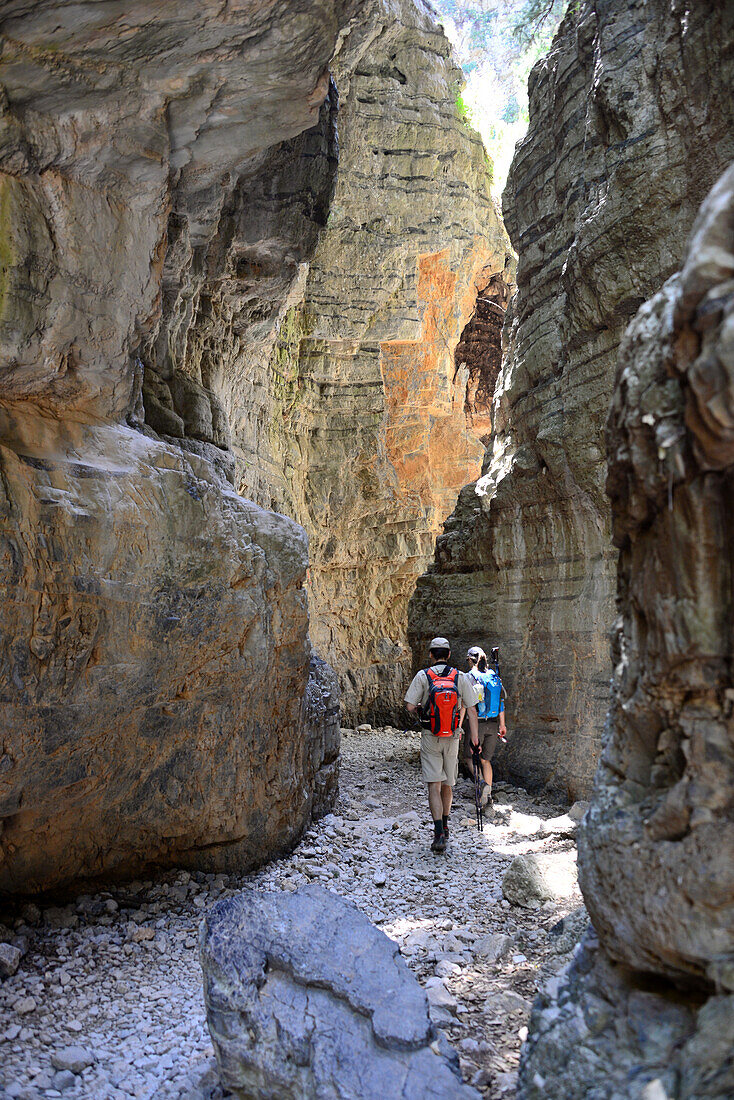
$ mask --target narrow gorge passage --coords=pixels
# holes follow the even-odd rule
[[[575,879],[575,844],[568,836],[540,834],[541,823],[561,812],[551,803],[500,783],[497,788],[495,819],[478,834],[470,784],[460,779],[452,819],[452,836],[446,857],[432,856],[418,757],[419,735],[388,728],[364,733],[344,732],[341,795],[332,813],[311,828],[291,855],[249,876],[203,874],[172,870],[159,878],[120,885],[42,911],[26,904],[0,916],[29,947],[17,974],[0,985],[0,1085],[13,1100],[36,1100],[59,1093],[58,1073],[67,1073],[67,1095],[80,1099],[213,1100],[220,1096],[205,1019],[196,941],[201,914],[215,901],[251,884],[262,890],[294,890],[307,881],[318,881],[348,898],[400,945],[401,953],[428,992],[432,1015],[451,1043],[464,1075],[488,1098],[514,1095],[519,1050],[534,996],[543,980],[562,966],[583,931],[586,919]],[[530,852],[542,853],[557,896],[535,912],[509,903],[502,897],[502,877],[516,855]],[[74,1044],[89,1052],[89,1066],[56,1070],[59,1052]]]
[[[13,0],[0,6],[0,1100],[225,1100],[370,1100],[733,1100],[734,1076],[734,0],[190,0]],[[437,637],[448,638],[457,663],[475,645],[500,651],[509,737],[494,756],[497,810],[480,834],[465,781],[458,784],[446,856],[440,821],[430,822],[415,733],[403,732],[405,689]],[[492,149],[501,132],[516,149],[505,178]],[[471,114],[480,90],[492,117]]]

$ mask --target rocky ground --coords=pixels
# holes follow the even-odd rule
[[[31,903],[0,915],[0,1035],[0,1097],[5,1100],[40,1100],[45,1097],[184,1100],[209,1100],[219,1093],[204,1013],[196,934],[203,909],[247,882],[265,890],[293,889],[315,879],[349,897],[400,946],[404,957],[427,990],[435,1020],[458,1050],[464,1076],[490,1098],[514,1095],[518,1059],[532,1000],[541,981],[565,962],[586,924],[575,876],[573,826],[560,807],[500,783],[495,790],[496,811],[480,834],[475,821],[472,785],[459,780],[446,855],[433,856],[425,793],[418,767],[418,734],[389,730],[344,733],[341,795],[334,812],[311,828],[293,854],[250,876],[202,875],[179,871],[77,897],[71,904],[40,907]],[[503,879],[518,855],[504,892],[536,908],[511,903],[503,894]]]

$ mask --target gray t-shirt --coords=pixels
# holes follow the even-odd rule
[[[424,669],[416,674],[405,695],[405,702],[418,707],[422,708],[428,700],[429,691],[428,678]],[[473,683],[461,670],[458,679],[458,689],[461,702],[466,708],[475,706],[479,700],[479,695]],[[442,673],[447,663],[442,661],[430,667],[437,672]],[[449,664],[450,669],[455,667]]]

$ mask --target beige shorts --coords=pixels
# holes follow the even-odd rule
[[[423,731],[421,739],[420,759],[423,780],[427,783],[442,782],[453,787],[456,783],[458,772],[458,755],[460,739],[460,734],[443,737],[438,737],[427,731]]]
[[[479,719],[478,724],[478,733],[482,759],[486,761],[491,761],[496,749],[498,741],[499,721],[498,717],[488,719]],[[467,730],[463,740],[463,753],[465,761],[471,768],[471,739],[470,734]]]

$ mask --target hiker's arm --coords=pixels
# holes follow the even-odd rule
[[[479,744],[477,710],[475,705],[470,707],[466,708],[469,719],[470,734],[471,744]]]
[[[459,721],[458,728],[463,728],[463,724],[464,718],[466,712],[466,708],[462,702],[460,709],[460,716]]]
[[[406,703],[406,708],[409,714],[412,714],[418,711],[419,707],[415,705],[410,703]]]
[[[506,733],[505,702],[506,692],[505,694],[504,686],[501,686],[500,708],[499,713],[499,732],[503,737]]]

